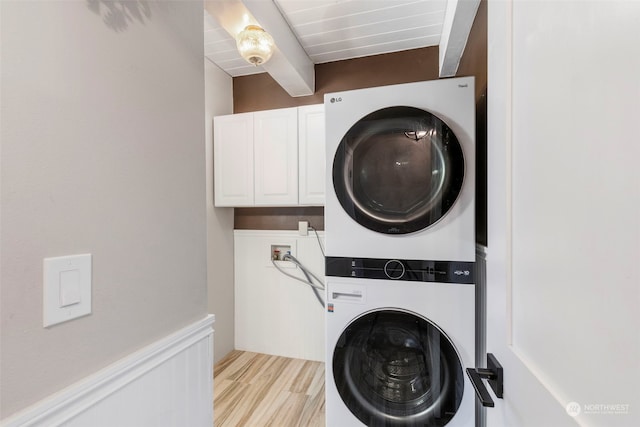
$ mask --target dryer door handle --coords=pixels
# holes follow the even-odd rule
[[[340,299],[362,299],[363,296],[361,292],[332,292],[332,298],[333,300]]]
[[[475,390],[477,396],[484,407],[494,407],[494,402],[481,379],[487,379],[493,391],[498,398],[503,398],[503,368],[492,353],[487,353],[487,368],[467,368],[466,370]]]

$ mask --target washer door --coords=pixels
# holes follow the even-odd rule
[[[333,376],[340,396],[351,412],[367,426],[444,426],[453,418],[461,403],[464,385],[462,365],[452,343],[440,329],[427,320],[409,312],[393,310],[381,310],[368,313],[354,320],[340,336],[333,355]]]
[[[336,195],[345,211],[360,224],[374,231],[389,234],[411,233],[428,227],[446,215],[459,195],[463,182],[465,169],[463,151],[453,131],[440,119],[427,111],[412,107],[397,106],[382,109],[369,114],[353,125],[340,142],[333,162],[333,181]]]

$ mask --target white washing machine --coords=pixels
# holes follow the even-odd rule
[[[326,330],[327,334],[326,373],[326,425],[331,427],[394,426],[475,427],[475,392],[464,369],[474,366],[475,349],[474,316],[475,286],[471,284],[381,280],[327,277],[327,297]]]
[[[328,257],[346,257],[449,261],[473,261],[475,257],[475,113],[474,77],[464,77],[388,86],[325,94],[326,139],[327,143],[327,189],[325,209],[326,251]]]

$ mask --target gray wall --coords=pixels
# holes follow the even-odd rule
[[[233,208],[214,208],[213,177],[213,117],[217,115],[231,114],[233,105],[232,92],[232,78],[207,60],[205,60],[205,102],[206,152],[207,175],[206,179],[207,227],[207,245],[208,251],[207,258],[208,304],[209,312],[216,315],[214,346],[214,360],[217,361],[234,349],[234,301],[233,218],[234,212]]]
[[[18,2],[0,1],[2,50],[1,243],[1,283],[0,418],[4,418],[152,342],[207,315],[206,244],[203,36],[203,11],[201,2],[139,2],[69,1]],[[42,258],[79,253],[93,253],[93,314],[46,329],[42,327]]]

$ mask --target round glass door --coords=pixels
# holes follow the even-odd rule
[[[462,187],[465,167],[462,149],[454,133],[441,119],[422,109],[398,106],[381,109],[366,116],[353,125],[341,140],[334,159],[333,168],[333,181],[336,195],[345,211],[361,225],[378,232],[390,234],[410,233],[429,227],[445,215],[453,205]]]
[[[409,312],[393,310],[382,310],[368,313],[353,321],[345,330],[339,339],[333,355],[333,376],[340,396],[351,412],[367,426],[444,426],[453,418],[461,403],[464,383],[462,366],[453,345],[441,330],[427,320]]]

